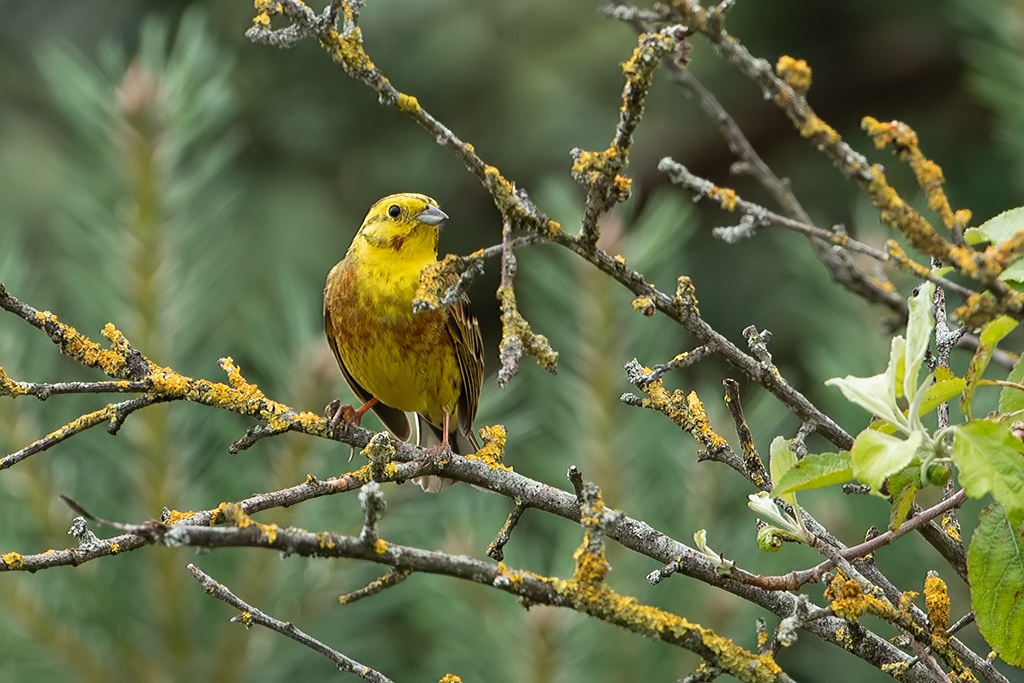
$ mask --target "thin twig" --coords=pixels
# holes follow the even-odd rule
[[[403,568],[394,568],[386,574],[373,581],[362,588],[340,596],[338,599],[341,604],[349,604],[381,592],[402,582],[412,573],[411,569]]]
[[[726,403],[734,422],[743,454],[744,468],[748,479],[761,490],[770,491],[772,486],[772,482],[756,449],[753,438],[743,412],[739,390],[739,383],[732,379],[726,379],[722,381],[726,391]]]
[[[195,578],[209,595],[226,603],[241,612],[240,616],[233,617],[230,621],[244,624],[248,630],[255,623],[287,637],[328,658],[341,669],[373,683],[393,683],[390,679],[379,672],[352,659],[300,630],[289,622],[283,622],[268,615],[237,597],[233,592],[191,563],[187,567]]]
[[[504,556],[503,549],[510,539],[513,531],[516,527],[523,513],[528,508],[521,499],[516,498],[514,502],[514,506],[494,540],[490,544],[486,552],[486,555],[497,561],[504,561]]]

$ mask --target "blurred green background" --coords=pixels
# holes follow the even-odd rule
[[[155,362],[221,381],[217,358],[230,355],[269,397],[318,412],[332,397],[350,398],[323,338],[320,312],[323,281],[375,199],[397,190],[429,193],[450,215],[440,249],[462,253],[500,241],[500,218],[480,184],[413,122],[345,75],[312,40],[286,51],[250,44],[243,36],[253,13],[248,3],[54,0],[44,3],[0,1],[0,280],[15,295],[94,336],[110,320]],[[205,596],[184,568],[192,560],[243,598],[399,681],[432,681],[451,671],[468,681],[672,681],[695,668],[697,657],[563,610],[519,607],[510,596],[465,582],[418,575],[376,597],[345,607],[335,600],[384,572],[357,562],[283,558],[263,551],[150,548],[72,568],[0,576],[0,681],[235,681],[348,680],[327,661],[276,634],[229,624],[230,608]],[[661,415],[621,405],[626,360],[661,363],[695,342],[665,319],[632,313],[629,293],[559,247],[542,246],[520,252],[519,297],[523,314],[562,354],[557,378],[527,360],[508,390],[486,381],[477,424],[504,423],[509,431],[507,462],[526,475],[563,488],[570,463],[604,487],[605,501],[681,540],[706,527],[712,547],[757,573],[779,573],[817,563],[815,552],[791,546],[772,556],[757,551],[746,483],[720,465],[695,463],[695,444]],[[944,168],[953,205],[973,210],[976,222],[1023,202],[1024,181],[1024,3],[989,0],[741,1],[729,14],[728,30],[771,64],[783,53],[807,59],[815,72],[809,102],[856,147],[883,164],[904,195],[922,205],[909,172],[887,153],[875,152],[858,128],[862,115],[903,119],[918,131],[924,151]],[[369,0],[361,18],[367,51],[385,74],[568,227],[578,224],[582,193],[568,178],[570,148],[604,149],[613,133],[623,79],[619,67],[637,42],[630,27],[596,15],[592,1],[481,3],[470,0]],[[831,376],[875,374],[886,365],[888,313],[834,287],[802,238],[772,229],[733,247],[711,240],[710,228],[734,219],[669,187],[654,165],[665,154],[755,200],[770,201],[749,179],[730,176],[727,146],[691,100],[659,73],[630,157],[635,197],[608,216],[604,244],[669,292],[678,274],[692,276],[704,317],[738,344],[747,324],[772,330],[771,350],[782,374],[855,433],[867,417],[821,383]],[[75,543],[65,534],[74,514],[56,499],[63,492],[103,517],[135,522],[158,517],[162,507],[197,509],[349,470],[347,447],[296,435],[267,440],[234,457],[224,450],[252,421],[196,406],[159,405],[132,416],[116,439],[97,428],[0,474],[0,552],[34,553]],[[690,67],[714,91],[822,227],[842,223],[858,238],[877,245],[888,236],[861,194],[796,134],[785,117],[697,37]],[[409,486],[386,485],[385,539],[481,557],[511,506],[507,500],[462,485],[430,497]],[[650,587],[643,578],[656,564],[611,545],[611,585],[753,647],[756,608],[683,577]],[[667,377],[667,384],[699,392],[721,434],[735,438],[721,399],[723,377],[740,378],[749,421],[762,453],[775,435],[793,436],[799,422],[770,397],[713,358]],[[0,316],[0,366],[18,380],[101,379],[59,355],[44,337],[11,315]],[[106,396],[0,400],[0,453],[13,452],[80,414],[105,405]],[[566,577],[581,530],[565,521],[528,511],[505,553],[510,565]],[[886,678],[858,660],[807,635],[779,661],[794,678],[843,682]],[[965,588],[922,540],[912,535],[876,558],[901,589],[921,590],[927,569],[936,567],[951,586],[955,618],[969,609]],[[828,491],[806,496],[805,505],[846,543],[889,518],[883,501]],[[326,498],[258,515],[262,522],[357,534],[362,518],[355,495]],[[486,334],[492,376],[499,332],[495,263],[470,291]],[[969,532],[980,507],[972,502],[960,516]],[[986,654],[973,625],[962,636]]]

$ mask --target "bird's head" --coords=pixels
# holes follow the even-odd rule
[[[412,256],[421,252],[428,252],[431,257],[436,258],[439,229],[448,216],[439,209],[435,200],[422,194],[404,193],[388,196],[378,201],[368,212],[353,243],[362,241],[372,247],[399,252],[404,256]]]

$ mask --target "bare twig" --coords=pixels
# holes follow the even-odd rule
[[[226,603],[241,612],[240,616],[233,617],[230,621],[244,624],[247,629],[256,624],[281,634],[328,658],[341,669],[373,683],[393,683],[390,679],[379,672],[350,658],[300,630],[289,622],[283,622],[268,615],[237,597],[233,592],[193,564],[189,564],[188,569],[208,594]]]

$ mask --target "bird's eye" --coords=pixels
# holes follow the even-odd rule
[[[397,205],[391,205],[388,210],[388,215],[393,218],[398,218],[401,213],[401,208]]]

